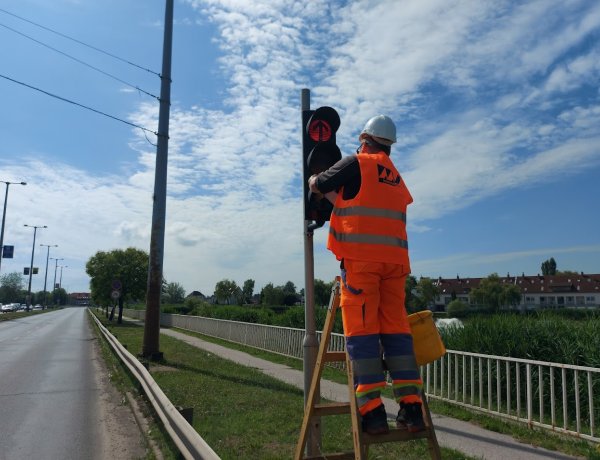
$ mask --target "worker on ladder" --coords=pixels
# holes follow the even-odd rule
[[[334,199],[327,245],[341,263],[341,305],[346,347],[352,366],[355,390],[363,431],[370,434],[381,434],[389,432],[386,412],[381,397],[381,390],[386,384],[381,352],[391,377],[394,397],[400,406],[396,422],[398,427],[417,432],[425,429],[421,405],[422,381],[414,355],[412,335],[405,307],[405,282],[410,270],[406,226],[406,209],[413,199],[390,157],[391,145],[396,142],[396,126],[388,116],[378,115],[368,120],[359,136],[360,145],[356,155],[344,157],[329,169],[308,179],[310,190]]]

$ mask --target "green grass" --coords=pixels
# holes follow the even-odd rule
[[[538,428],[530,429],[524,425],[496,417],[492,417],[454,405],[430,399],[428,404],[433,412],[470,422],[492,431],[509,435],[522,442],[535,446],[575,456],[582,457],[592,460],[600,460],[600,446],[591,445],[587,442],[570,437],[557,435]],[[284,364],[294,369],[302,370],[302,360],[283,356],[278,354],[252,348],[237,344],[224,340],[177,328],[171,328],[187,335],[197,337],[209,342],[214,343],[238,350],[269,361]],[[339,383],[347,383],[346,372],[330,368],[325,368],[323,378]],[[391,398],[391,391],[384,391],[384,396]]]
[[[303,391],[268,376],[257,370],[236,364],[167,336],[162,335],[160,348],[165,358],[161,363],[151,363],[150,370],[153,377],[174,405],[194,409],[193,426],[222,459],[292,459],[298,438],[303,415]],[[349,416],[323,417],[322,430],[322,448],[324,453],[353,450]],[[426,440],[371,446],[369,458],[382,460],[401,458],[418,460],[429,457]],[[106,325],[134,355],[142,348],[143,329],[126,322],[122,325],[112,324]],[[471,458],[459,452],[442,448],[442,458],[452,460]],[[290,360],[289,364],[302,365],[298,360]],[[284,359],[288,363],[288,358],[278,356],[275,360]]]
[[[24,311],[12,312],[8,312],[0,314],[0,321],[6,321],[24,317],[36,315],[50,312],[56,309],[47,309],[45,310],[31,310],[28,312]]]

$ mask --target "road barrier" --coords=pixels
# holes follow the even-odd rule
[[[219,460],[220,458],[185,419],[165,395],[146,368],[141,364],[139,360],[123,347],[115,337],[107,330],[93,313],[88,310],[100,330],[115,352],[141,385],[148,399],[151,403],[171,438],[185,459]]]

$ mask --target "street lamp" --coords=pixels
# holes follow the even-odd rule
[[[63,268],[68,268],[68,266],[66,265],[62,266],[61,267],[59,283],[59,289],[63,288],[62,287],[62,282]]]
[[[7,202],[9,185],[14,184],[27,185],[26,182],[16,182],[0,181],[2,183],[6,183],[6,188],[4,204],[2,221],[0,233],[0,269],[1,267],[3,251],[3,242],[4,237],[5,219],[6,216]]]
[[[56,281],[58,262],[60,260],[64,260],[64,258],[50,258],[54,260],[55,260],[55,269],[54,276],[53,289],[53,293],[55,292],[56,288]],[[54,297],[55,299],[55,294]]]
[[[50,247],[58,247],[58,245],[50,245],[40,244],[40,246],[46,246],[47,248],[47,256],[45,273],[44,290],[44,309],[48,308],[47,307],[47,279],[48,269],[49,253]]]
[[[31,288],[33,269],[34,254],[35,248],[36,233],[38,228],[47,228],[47,225],[41,226],[35,226],[24,224],[25,227],[29,227],[34,228],[34,232],[32,250],[31,261],[30,265],[29,274],[28,293],[26,301],[26,310],[29,311],[30,302],[31,298]]]

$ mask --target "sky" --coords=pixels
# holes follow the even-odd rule
[[[361,129],[370,117],[384,113],[394,120],[399,135],[391,156],[415,199],[407,213],[412,275],[430,277],[478,277],[541,273],[541,263],[553,256],[558,269],[600,274],[600,216],[597,205],[600,194],[600,2],[585,0],[379,0],[332,1],[262,0],[175,0],[167,191],[163,273],[166,280],[210,296],[219,280],[255,280],[255,294],[267,284],[282,285],[291,280],[299,290],[305,286],[302,156],[301,89],[309,88],[311,108],[334,106],[342,119],[336,140],[344,155],[354,154]],[[133,247],[149,252],[163,43],[165,3],[158,0],[0,0],[0,181],[28,182],[9,186],[3,244],[16,246],[14,259],[3,259],[0,275],[29,267],[33,248],[38,274],[32,277],[32,292],[51,286],[55,272],[68,292],[90,291],[84,265],[96,252]],[[314,231],[314,277],[330,282],[338,273],[338,264],[325,247],[328,226]]]

